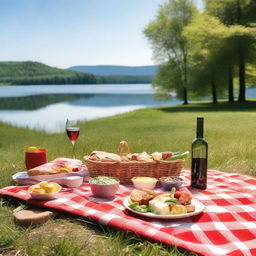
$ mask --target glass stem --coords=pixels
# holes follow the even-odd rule
[[[72,152],[73,158],[73,159],[77,158],[75,156],[75,141],[72,141],[73,149],[73,154]]]

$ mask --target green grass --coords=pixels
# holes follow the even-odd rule
[[[205,136],[209,144],[209,168],[218,169],[224,171],[238,172],[256,176],[255,164],[256,140],[256,134],[255,130],[256,124],[256,101],[244,103],[235,103],[231,104],[223,102],[216,105],[206,103],[194,104],[187,106],[179,106],[159,108],[144,109],[108,118],[99,119],[81,124],[81,132],[77,146],[77,157],[80,158],[94,150],[101,150],[117,152],[119,141],[128,140],[132,152],[140,152],[144,150],[148,152],[161,151],[183,151],[190,150],[191,142],[195,136],[195,122],[197,116],[205,116]],[[52,226],[58,226],[60,221],[70,226],[69,230],[73,229],[74,233],[71,237],[57,238],[61,232],[57,231],[49,236],[39,234],[45,234],[43,230],[48,224],[29,230],[23,230],[14,225],[10,216],[13,207],[3,205],[0,210],[0,228],[1,232],[0,239],[0,254],[7,255],[15,251],[18,255],[67,255],[63,252],[70,248],[69,255],[101,255],[104,251],[104,255],[184,255],[175,249],[161,246],[157,244],[146,242],[132,235],[113,231],[99,230],[99,226],[87,226],[80,223],[76,223],[71,219],[61,219],[54,221]],[[71,157],[71,145],[65,133],[59,134],[49,134],[14,127],[4,124],[0,124],[1,139],[0,144],[0,152],[1,176],[0,183],[1,187],[11,184],[11,174],[24,170],[24,148],[33,145],[48,148],[48,160],[61,156]],[[92,242],[81,241],[75,237],[80,235],[80,231],[90,233],[96,243],[103,243],[102,247],[97,246]],[[26,239],[36,232],[38,233],[34,241]],[[191,167],[189,158],[186,162],[185,167]],[[56,254],[56,250],[63,253]],[[140,246],[144,242],[145,246]]]
[[[99,256],[103,255],[110,256],[135,256],[133,255],[150,256],[158,255],[161,256],[174,256],[195,255],[191,253],[182,253],[177,249],[143,240],[135,235],[111,229],[88,221],[84,219],[77,219],[73,216],[60,216],[40,226],[27,229],[20,228],[13,223],[12,216],[12,207],[8,206],[8,201],[3,205],[1,200],[0,211],[0,255],[9,256],[9,255],[49,256]]]

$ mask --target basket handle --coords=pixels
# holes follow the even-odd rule
[[[128,143],[125,141],[121,141],[119,144],[119,156],[122,157],[123,156],[123,152],[125,148],[126,153],[129,154],[131,153],[129,147]]]

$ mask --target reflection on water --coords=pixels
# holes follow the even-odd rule
[[[38,130],[43,130],[49,132],[59,132],[64,130],[66,118],[71,118],[83,120],[88,120],[115,115],[141,108],[155,106],[175,105],[182,102],[174,98],[170,101],[155,101],[153,94],[154,92],[150,85],[78,85],[38,86],[0,86],[0,120],[19,127],[26,127]],[[256,88],[247,89],[247,98],[256,97]]]
[[[45,95],[35,95],[31,96],[13,97],[8,97],[0,98],[0,109],[3,110],[33,110],[45,107],[52,104],[62,102],[71,102],[79,99],[83,99],[83,100],[94,96],[92,95],[86,95],[66,94],[47,94]]]
[[[51,94],[92,94],[90,93],[97,94],[152,94],[153,90],[150,84],[95,84],[91,85],[48,85],[18,86],[0,86],[0,93],[1,97],[16,97],[36,95]]]
[[[58,132],[64,130],[66,117],[84,120],[89,120],[119,114],[141,108],[153,106],[161,106],[181,103],[175,99],[171,101],[156,101],[153,95],[153,91],[150,85],[104,85],[82,86],[66,85],[64,86],[20,86],[0,87],[0,120],[20,127],[27,127],[32,129],[43,130],[50,132]]]
[[[39,95],[16,97],[10,97],[0,98],[0,110],[33,110],[45,107],[53,104],[66,102],[65,103],[75,106],[82,106],[105,107],[130,106],[133,105],[156,106],[160,106],[165,105],[168,101],[156,101],[152,95],[124,95],[96,94],[52,94],[44,95]]]

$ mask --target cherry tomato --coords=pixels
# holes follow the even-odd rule
[[[181,196],[181,192],[178,191],[174,193],[174,198],[178,198],[177,199]]]
[[[165,160],[172,157],[173,153],[171,152],[163,152],[162,155],[162,159]]]

